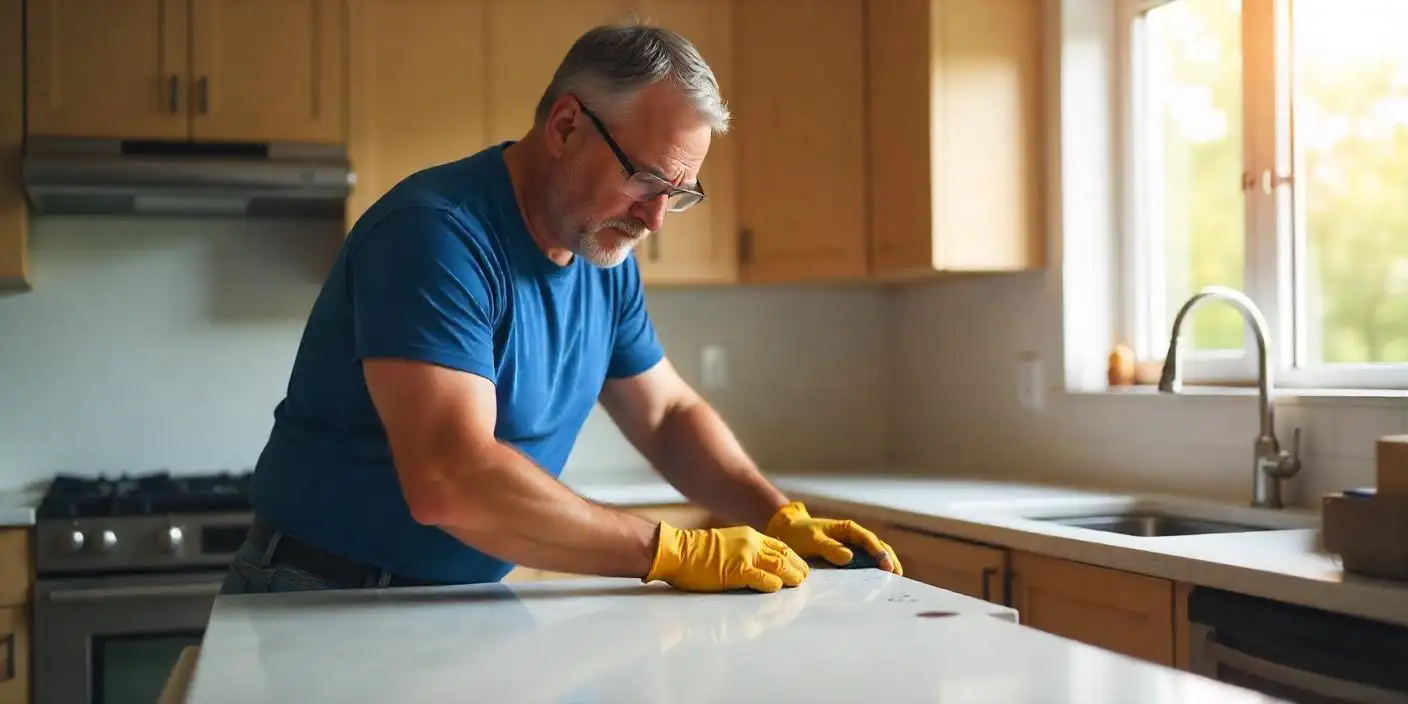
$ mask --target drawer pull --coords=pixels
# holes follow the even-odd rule
[[[15,679],[17,675],[16,670],[16,633],[10,633],[5,636],[4,641],[6,649],[6,654],[3,681],[10,681]]]
[[[992,567],[986,567],[981,570],[982,589],[981,587],[982,600],[991,602],[990,585],[990,580],[997,575],[997,569]]]

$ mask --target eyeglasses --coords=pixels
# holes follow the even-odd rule
[[[693,188],[676,187],[661,177],[651,173],[637,169],[610,135],[604,124],[581,100],[577,99],[582,112],[590,119],[598,132],[617,158],[628,177],[622,187],[624,193],[635,200],[644,201],[667,195],[667,210],[671,212],[681,212],[697,204],[705,198],[702,184],[696,182]]]

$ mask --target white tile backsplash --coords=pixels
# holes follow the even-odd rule
[[[178,220],[47,217],[35,219],[32,236],[35,291],[0,297],[0,486],[22,485],[60,472],[144,472],[162,467],[178,474],[252,466],[268,432],[273,407],[281,397],[306,315],[339,238],[337,227],[241,220]],[[706,393],[759,461],[848,461],[875,464],[885,453],[886,359],[884,293],[865,288],[742,287],[727,289],[651,289],[647,301],[669,355],[687,379],[698,380],[699,350],[706,344],[722,345],[728,357],[729,386]],[[573,480],[647,476],[649,468],[600,409],[590,417],[564,476]]]
[[[1058,290],[1033,285],[1031,276],[944,280],[898,290],[890,324],[897,332],[892,382],[892,456],[901,463],[933,464],[950,470],[1187,492],[1242,501],[1250,499],[1252,445],[1259,426],[1256,396],[1066,394],[1061,383],[1061,334],[1042,324],[1061,310]],[[1302,427],[1303,470],[1288,488],[1288,495],[1301,504],[1315,504],[1322,493],[1372,483],[1374,442],[1381,435],[1408,432],[1408,407],[1399,402],[1318,399],[1305,403],[1277,403],[1278,437],[1289,448],[1292,428]],[[1045,409],[1034,411],[1018,406],[1014,389],[1019,355],[1036,349],[1047,366],[1049,385]]]
[[[1255,397],[1069,395],[1061,386],[1060,288],[1046,275],[954,278],[899,288],[808,286],[650,289],[647,301],[672,360],[688,380],[698,381],[702,347],[720,345],[728,358],[728,387],[705,392],[753,455],[766,465],[917,464],[933,472],[968,472],[1187,492],[1243,500],[1249,495],[1251,444],[1257,428]],[[264,440],[320,276],[337,240],[336,231],[289,223],[45,218],[34,226],[35,292],[0,298],[0,486],[20,484],[62,471],[203,471],[251,466]],[[1373,441],[1381,435],[1408,431],[1408,405],[1321,401],[1278,405],[1278,433],[1289,444],[1290,428],[1302,427],[1305,468],[1291,485],[1302,503],[1333,489],[1372,483]],[[564,476],[578,481],[649,477],[649,467],[600,409],[590,417]],[[1017,358],[1028,350],[1039,354],[1048,384],[1042,410],[1022,409],[1016,393]]]

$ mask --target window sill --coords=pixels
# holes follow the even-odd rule
[[[1408,390],[1396,389],[1329,389],[1281,387],[1273,389],[1272,398],[1281,405],[1334,405],[1377,406],[1408,408]],[[1207,397],[1248,398],[1258,396],[1257,386],[1200,386],[1185,382],[1183,389],[1179,394],[1165,394],[1158,391],[1157,386],[1143,385],[1124,387],[1092,388],[1069,388],[1064,391],[1067,396],[1098,398],[1102,397],[1159,398],[1173,399],[1178,396]]]

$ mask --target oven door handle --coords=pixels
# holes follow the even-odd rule
[[[1345,680],[1268,661],[1224,646],[1213,639],[1205,645],[1211,659],[1235,669],[1269,680],[1289,685],[1299,689],[1332,699],[1343,699],[1361,704],[1408,704],[1408,693],[1397,692],[1366,684]]]
[[[222,585],[219,581],[195,583],[141,586],[76,588],[52,590],[48,595],[49,600],[55,602],[83,602],[117,598],[153,598],[195,596],[214,596],[219,594]]]

